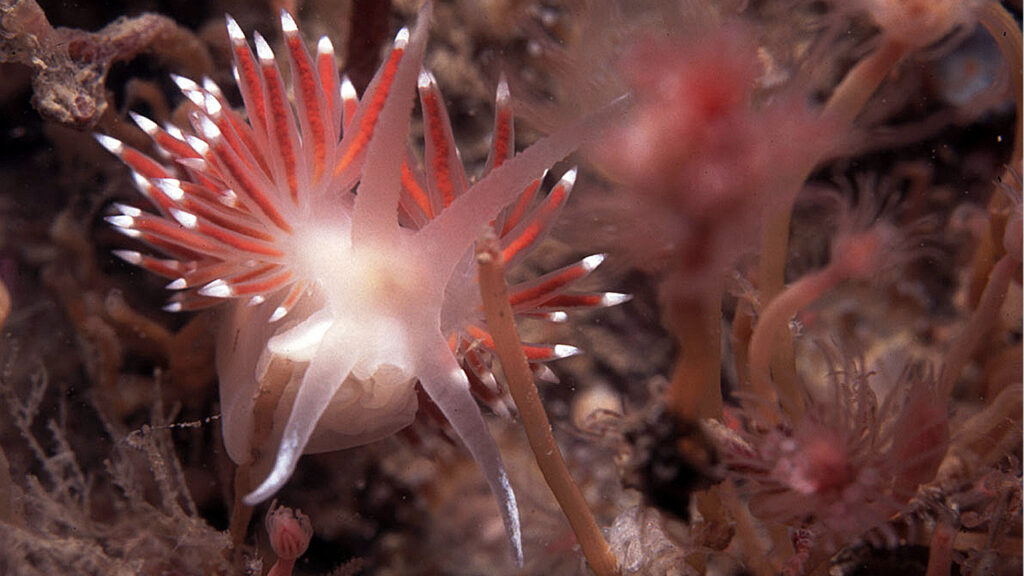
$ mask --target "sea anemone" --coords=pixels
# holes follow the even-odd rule
[[[471,247],[487,225],[495,226],[505,262],[518,262],[549,228],[573,186],[575,170],[568,171],[545,198],[538,194],[544,171],[573,150],[597,125],[596,116],[565,129],[515,156],[509,89],[499,83],[494,137],[484,177],[468,182],[434,76],[421,69],[431,8],[427,2],[413,31],[400,30],[388,57],[360,99],[349,82],[339,78],[331,43],[322,37],[314,60],[307,52],[292,16],[283,11],[281,21],[293,82],[291,103],[270,45],[256,33],[256,58],[236,21],[226,18],[245,115],[233,111],[213,82],[174,79],[194,106],[190,118],[194,135],[135,116],[169,161],[163,164],[105,135],[96,138],[132,168],[137,186],[157,213],[119,204],[110,224],[168,256],[162,259],[135,251],[116,252],[123,259],[171,279],[171,311],[196,309],[227,301],[217,352],[224,437],[229,455],[238,464],[270,465],[261,452],[277,452],[265,480],[243,499],[250,506],[272,497],[292,475],[301,454],[342,449],[381,439],[411,424],[417,409],[417,382],[438,407],[476,459],[497,497],[517,561],[522,559],[517,506],[501,458],[471,391],[471,381],[493,384],[488,367],[489,334],[484,330]],[[625,298],[617,294],[565,292],[599,264],[603,256],[595,255],[510,290],[515,312],[560,318],[566,309],[614,304]],[[410,113],[416,87],[422,104],[426,143],[422,170],[409,148]],[[574,355],[574,346],[527,346],[527,355],[536,362]],[[260,412],[265,398],[277,399],[275,407]]]

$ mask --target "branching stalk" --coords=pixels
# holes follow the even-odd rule
[[[231,510],[229,524],[229,531],[232,541],[232,549],[235,555],[236,562],[241,562],[241,551],[253,513],[253,508],[242,503],[242,497],[251,490],[250,475],[251,463],[243,463],[236,467],[233,486],[233,504]]]
[[[847,74],[833,92],[822,112],[824,118],[835,123],[843,128],[849,127],[888,74],[908,52],[908,47],[903,43],[886,38],[878,48],[854,66]]]
[[[758,280],[762,303],[767,306],[783,289],[793,203],[797,193],[827,149],[820,154],[808,156],[803,165],[792,171],[789,177],[783,175],[779,186],[782,191],[792,190],[788,194],[778,195],[775,209],[766,211],[762,217],[761,246]],[[822,120],[841,133],[846,131],[888,74],[907,53],[907,45],[887,38],[877,49],[855,65],[836,88],[822,111]],[[778,339],[773,343],[772,374],[781,396],[793,400],[800,396],[796,379],[792,336],[787,332],[776,334]],[[783,409],[800,408],[800,403],[791,402]]]
[[[802,399],[782,397],[783,390],[778,391],[772,379],[773,371],[771,364],[774,349],[782,339],[791,339],[788,325],[791,318],[837,285],[844,278],[833,263],[823,270],[808,275],[798,280],[777,296],[762,312],[755,327],[750,343],[749,356],[751,381],[754,392],[767,401],[767,406],[774,406],[777,398],[788,413],[802,412]],[[778,424],[778,414],[771,410],[766,410],[764,415],[769,424]]]
[[[488,233],[478,244],[476,257],[479,271],[479,281],[488,329],[493,338],[496,352],[501,362],[511,395],[518,409],[529,443],[544,477],[567,518],[590,566],[598,576],[613,576],[618,574],[617,562],[602,534],[578,487],[571,478],[551,430],[551,426],[539,397],[513,318],[501,253],[493,233]]]

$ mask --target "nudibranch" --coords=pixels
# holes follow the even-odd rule
[[[99,142],[131,168],[136,185],[154,210],[119,204],[108,221],[125,234],[146,243],[161,256],[123,249],[115,253],[126,261],[168,278],[175,293],[166,309],[184,312],[227,302],[217,348],[223,433],[228,453],[237,464],[252,463],[256,453],[275,454],[264,481],[243,499],[250,506],[269,499],[291,477],[301,454],[337,450],[379,440],[411,424],[418,407],[417,384],[431,398],[474,457],[498,499],[516,560],[522,560],[518,510],[503,464],[474,395],[497,390],[489,368],[491,340],[483,325],[472,246],[488,225],[497,230],[506,263],[518,262],[548,230],[572,189],[576,171],[568,171],[547,195],[539,193],[546,169],[569,154],[597,123],[591,119],[549,136],[516,155],[509,89],[503,80],[497,89],[495,130],[484,176],[471,183],[467,178],[436,81],[422,66],[431,6],[425,4],[412,31],[400,30],[386,59],[360,99],[347,79],[340,78],[331,43],[323,37],[311,57],[290,14],[280,14],[291,75],[291,99],[270,45],[256,33],[254,55],[242,30],[230,16],[226,20],[245,114],[232,109],[214,82],[174,78],[191,104],[190,132],[133,114],[135,121],[152,138],[165,161],[157,161],[109,136],[97,135]],[[510,289],[514,312],[556,320],[568,309],[614,305],[626,299],[622,294],[571,292],[572,286],[599,265],[602,255],[595,255]],[[410,118],[417,90],[424,120],[425,146],[421,163],[409,148]],[[577,353],[570,345],[534,345],[526,348],[533,363]],[[259,396],[279,394],[272,423],[258,422],[254,412]],[[256,428],[273,428],[258,447]]]

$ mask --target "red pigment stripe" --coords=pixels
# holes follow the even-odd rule
[[[231,213],[239,218],[255,223],[260,221],[254,218],[252,210],[245,199],[236,197],[229,201],[225,192],[218,191],[210,186],[187,181],[178,181],[178,185],[182,188],[186,196],[194,201],[200,201]]]
[[[174,137],[164,130],[160,128],[153,136],[154,141],[162,148],[169,153],[171,157],[175,159],[186,158],[201,158],[201,155],[193,149],[185,142]]]
[[[223,228],[212,223],[202,220],[198,220],[195,230],[200,234],[218,241],[237,250],[256,255],[274,258],[281,258],[285,256],[283,252],[264,243],[244,236],[232,230]]]
[[[141,255],[140,260],[137,265],[147,270],[165,278],[176,278],[180,276],[182,271],[182,266],[179,261],[171,259],[161,259],[146,255]]]
[[[295,284],[291,289],[285,299],[279,306],[289,312],[299,300],[307,288],[309,283],[303,281]]]
[[[530,205],[531,205],[542,182],[543,177],[533,181],[519,196],[515,204],[509,214],[498,237],[504,237],[521,221]]]
[[[208,257],[208,254],[190,249],[162,238],[154,236],[146,236],[144,233],[141,239],[145,242],[161,252],[183,263],[199,260]]]
[[[297,161],[296,152],[292,145],[290,134],[290,121],[292,121],[290,106],[286,98],[282,81],[277,69],[276,62],[272,60],[265,61],[261,59],[261,68],[264,76],[270,124],[272,131],[271,136],[276,144],[278,153],[284,165],[287,184],[293,202],[298,202],[298,191],[296,165]]]
[[[256,66],[254,57],[243,35],[239,38],[232,38],[232,42],[236,69],[238,71],[240,88],[246,103],[246,110],[251,124],[262,132],[266,133],[265,105],[263,97],[261,76]],[[229,19],[229,31],[233,21]]]
[[[376,87],[367,106],[365,114],[360,124],[357,128],[357,133],[352,142],[346,149],[344,154],[335,167],[334,176],[340,175],[363,150],[373,135],[377,120],[386,100],[401,60],[406,50],[402,47],[396,47],[392,51],[382,70],[380,82]]]
[[[254,141],[248,142],[244,140],[240,133],[236,130],[236,126],[229,116],[224,114],[223,107],[210,116],[211,120],[217,127],[227,143],[245,165],[252,171],[263,170],[262,166],[258,165],[257,160],[251,152],[257,148],[250,147],[250,144],[255,145]]]
[[[263,173],[269,178],[271,174],[268,162],[264,157],[259,146],[256,141],[252,128],[238,113],[225,106],[223,113],[228,119],[232,128],[241,140],[241,144],[249,153],[259,166]]]
[[[533,286],[518,290],[513,289],[509,296],[510,305],[515,306],[523,302],[542,298],[555,292],[569,284],[586,276],[588,272],[584,263],[580,262],[561,271]]]
[[[470,349],[465,352],[463,358],[467,365],[475,372],[479,373],[486,370],[486,363],[481,359],[477,349]]]
[[[320,51],[320,46],[324,44],[325,36],[318,45],[317,66],[321,86],[325,95],[328,115],[333,119],[339,111],[339,84],[337,70],[337,66],[334,58],[333,45],[329,53]],[[330,46],[329,39],[326,44]]]
[[[211,146],[217,157],[225,166],[231,176],[241,187],[235,191],[244,194],[254,202],[260,210],[279,228],[284,231],[290,233],[292,228],[278,210],[275,202],[261,191],[261,187],[254,179],[251,173],[245,167],[240,165],[240,161],[231,149],[224,144],[223,140],[218,139]]]
[[[206,297],[196,294],[189,293],[176,295],[170,300],[177,308],[171,311],[178,312],[187,312],[203,310],[222,303],[222,299]],[[164,310],[170,310],[166,306]]]
[[[428,220],[432,220],[434,215],[429,198],[413,174],[407,162],[403,162],[401,170],[401,179],[403,187]]]
[[[555,350],[555,346],[549,345],[533,345],[523,344],[522,347],[525,355],[528,361],[543,361],[550,360],[556,357]]]
[[[148,237],[156,237],[176,246],[199,253],[223,257],[226,248],[221,244],[212,241],[208,236],[186,229],[178,224],[159,218],[147,215],[133,216],[134,224],[132,228],[138,231],[144,240],[148,240]]]
[[[187,211],[207,220],[223,228],[263,242],[272,242],[276,240],[273,236],[259,229],[251,227],[239,221],[237,216],[215,204],[210,204],[200,199],[186,197],[182,203],[182,207]]]
[[[276,264],[266,264],[250,271],[233,276],[224,281],[230,284],[240,284],[251,281],[255,279],[260,278],[282,267]]]
[[[125,145],[120,155],[123,162],[136,172],[148,179],[149,178],[166,178],[171,176],[164,166],[151,158],[135,149]]]
[[[422,94],[422,98],[426,127],[434,153],[432,166],[434,178],[442,199],[444,207],[448,207],[454,200],[454,191],[452,181],[450,161],[451,153],[438,98],[432,82],[430,86]]]
[[[488,332],[477,326],[473,325],[468,325],[466,328],[466,332],[474,339],[478,341],[481,346],[492,349],[494,348],[494,344],[492,336]]]
[[[536,240],[547,225],[550,218],[560,205],[569,196],[565,186],[560,183],[554,187],[543,203],[532,216],[531,220],[526,227],[503,251],[502,255],[506,264],[519,253],[531,245]]]
[[[297,84],[301,97],[302,108],[300,112],[306,116],[312,139],[314,158],[314,180],[319,180],[324,168],[326,153],[326,138],[325,134],[326,120],[323,115],[319,99],[319,92],[320,85],[317,77],[314,72],[310,57],[297,33],[285,30],[285,42],[295,67],[293,71],[293,85]]]
[[[506,160],[510,158],[512,149],[510,145],[511,126],[512,118],[511,110],[507,107],[500,107],[497,111],[494,131],[493,136],[493,163],[492,170],[503,164]]]
[[[229,185],[217,167],[202,159],[206,166],[209,172],[195,170],[185,166],[186,173],[189,175],[190,179],[198,185],[210,190],[220,190],[231,187]]]
[[[554,297],[539,304],[536,309],[560,309],[590,307],[597,307],[602,305],[604,301],[604,294],[562,294]]]
[[[523,344],[522,348],[527,359],[531,361],[540,361],[552,359],[555,355],[554,350],[554,346],[536,345],[529,345]],[[465,329],[474,339],[478,340],[480,345],[489,349],[494,349],[494,344],[493,339],[489,333],[474,325],[470,325]]]
[[[181,275],[181,279],[184,280],[184,285],[179,286],[175,289],[180,289],[200,287],[229,273],[236,267],[236,264],[217,261],[217,262],[198,267],[196,269]]]
[[[354,120],[359,103],[359,99],[356,94],[353,86],[346,76],[343,81],[340,94],[342,98],[343,114],[343,132],[347,132],[350,128]]]
[[[133,173],[136,181],[136,186],[139,190],[150,202],[156,206],[161,215],[168,216],[169,214],[168,209],[179,206],[173,199],[169,197],[151,181],[144,178],[137,173]]]
[[[514,155],[514,127],[512,113],[511,99],[506,79],[502,73],[496,90],[495,107],[495,117],[491,145],[486,170],[490,171],[497,168]]]
[[[265,278],[241,283],[227,282],[236,295],[249,295],[269,292],[277,289],[287,284],[293,278],[293,271],[286,269],[275,275]]]

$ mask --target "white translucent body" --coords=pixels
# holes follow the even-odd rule
[[[602,119],[598,115],[532,145],[453,197],[429,221],[406,227],[399,218],[413,98],[417,87],[430,93],[436,89],[432,76],[421,70],[431,5],[425,3],[414,32],[400,31],[391,54],[403,54],[395,68],[382,68],[357,104],[350,84],[340,83],[340,99],[355,108],[344,113],[351,130],[316,137],[309,113],[314,105],[322,110],[329,95],[295,89],[296,106],[271,118],[271,86],[282,86],[272,50],[258,34],[255,40],[261,73],[255,81],[239,82],[249,117],[252,143],[229,142],[236,129],[223,122],[219,88],[178,77],[174,80],[197,109],[192,116],[194,135],[169,127],[178,166],[201,176],[196,183],[177,179],[147,163],[136,164],[161,177],[136,176],[140,191],[159,205],[161,217],[124,204],[107,220],[124,234],[169,248],[171,260],[158,260],[133,251],[119,251],[123,259],[172,278],[168,287],[186,296],[167,306],[175,311],[226,299],[217,349],[223,434],[230,458],[250,467],[258,486],[242,500],[251,507],[270,498],[288,481],[302,454],[349,448],[389,436],[412,422],[417,411],[417,384],[430,397],[472,454],[497,497],[517,562],[522,560],[518,510],[500,457],[450,341],[481,320],[472,251],[474,242],[517,197],[552,164],[565,157]],[[462,187],[461,163],[447,126],[449,157],[431,158],[432,144],[427,145],[427,179],[436,178],[437,163],[454,168]],[[236,63],[251,61],[243,32],[229,16],[227,30],[236,51]],[[98,142],[131,165],[139,160],[120,141],[99,135]],[[299,42],[294,20],[284,12],[281,25],[286,38]],[[150,120],[136,118],[143,130],[157,138],[160,129]],[[333,59],[329,43],[321,42],[318,51]],[[253,98],[261,90],[268,100],[265,106]],[[554,354],[566,355],[570,347],[554,348]],[[571,188],[574,171],[561,184]],[[333,117],[340,131],[341,109]],[[202,191],[194,200],[186,189]]]

